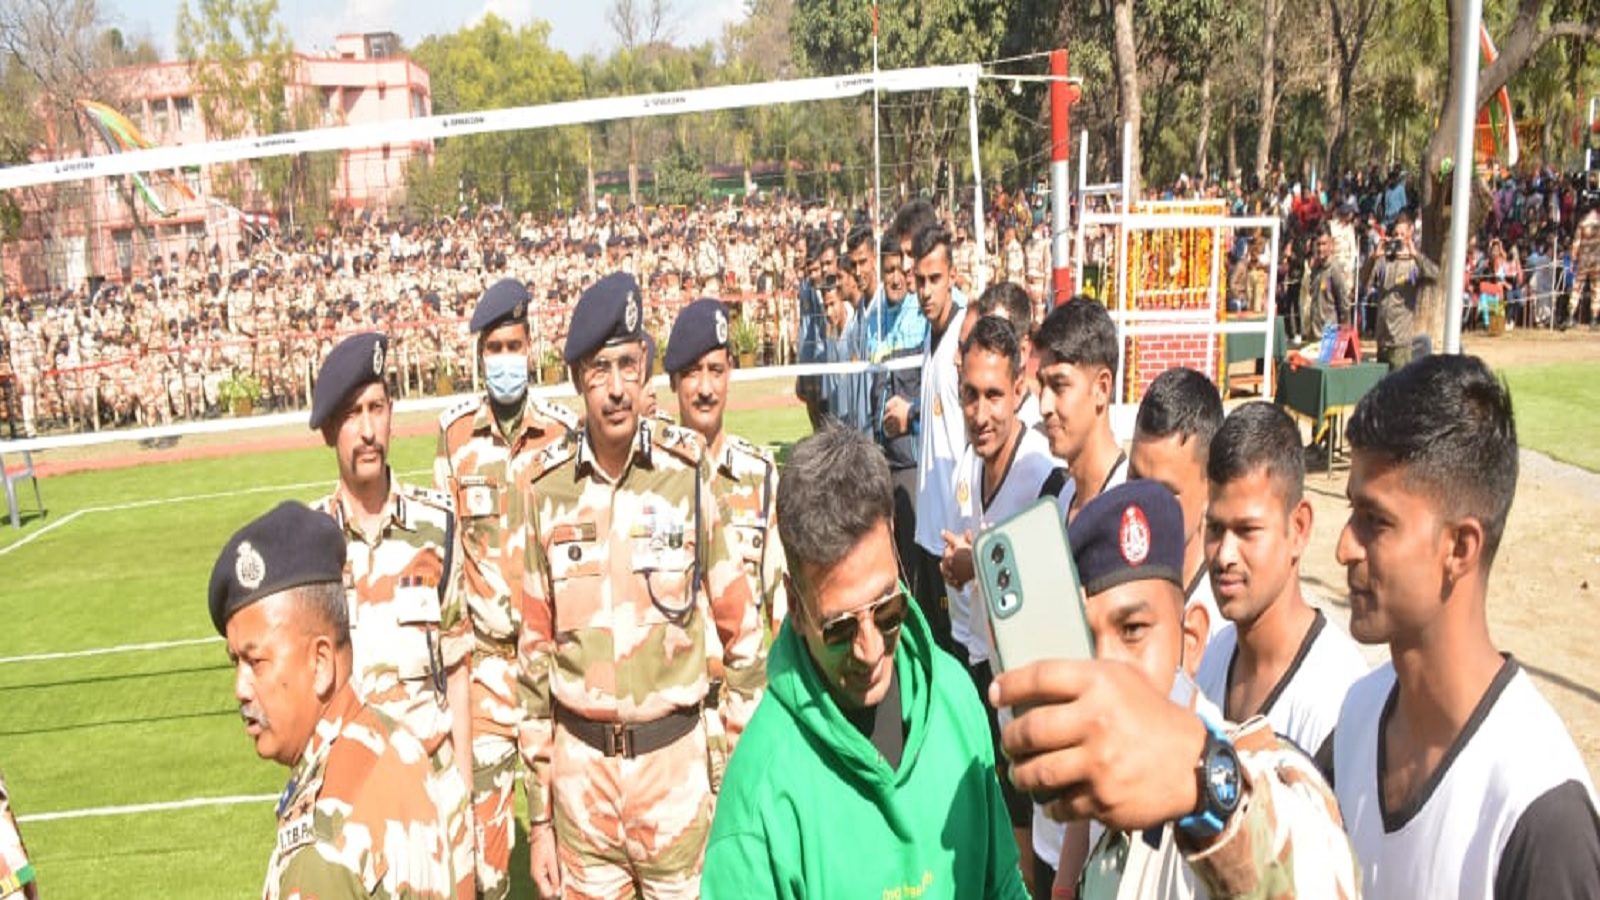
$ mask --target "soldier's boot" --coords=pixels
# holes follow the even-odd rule
[[[474,740],[474,781],[472,799],[476,852],[476,871],[478,896],[487,900],[504,900],[511,892],[510,859],[515,840],[514,821],[514,790],[517,761],[517,753],[514,741],[497,735],[481,735]]]

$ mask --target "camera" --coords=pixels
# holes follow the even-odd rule
[[[1401,248],[1401,241],[1397,238],[1388,238],[1385,243],[1385,250],[1387,255],[1392,257],[1398,254]]]

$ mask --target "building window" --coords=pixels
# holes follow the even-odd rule
[[[422,118],[428,115],[425,98],[420,90],[413,90],[411,94],[411,114],[412,118]]]
[[[142,132],[146,130],[146,118],[144,110],[144,105],[142,101],[133,101],[131,106],[124,110],[125,116]]]
[[[173,103],[176,114],[177,126],[180,132],[186,132],[192,130],[196,123],[194,101],[192,97],[183,96],[173,98]]]
[[[400,51],[398,35],[390,32],[367,34],[366,41],[367,59],[383,59],[398,56]]]
[[[184,182],[189,188],[193,192],[197,195],[201,194],[203,190],[201,173],[199,167],[189,167],[181,171],[181,176]]]
[[[164,138],[169,132],[170,122],[168,98],[161,98],[151,102],[153,130],[157,138]]]
[[[112,231],[112,236],[117,265],[119,269],[125,272],[131,269],[133,257],[132,229],[117,229]]]

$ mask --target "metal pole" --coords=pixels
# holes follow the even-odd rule
[[[969,133],[975,189],[973,207],[973,236],[976,243],[975,253],[976,257],[974,295],[981,293],[989,281],[985,249],[986,238],[984,225],[980,149],[978,123],[977,86],[975,81],[969,88]]]
[[[873,196],[870,211],[873,222],[874,246],[873,251],[874,259],[877,259],[878,243],[881,239],[880,224],[882,220],[881,211],[881,152],[880,148],[879,93],[877,78],[879,69],[878,58],[878,34],[879,28],[878,5],[875,1],[872,8],[873,31],[872,36],[872,62],[874,79],[872,108],[873,126]]]
[[[1457,25],[1458,56],[1456,65],[1460,66],[1459,92],[1455,99],[1458,126],[1451,196],[1451,226],[1447,274],[1443,288],[1446,292],[1444,332],[1444,353],[1455,354],[1461,353],[1461,323],[1471,196],[1471,181],[1475,170],[1474,147],[1480,50],[1479,40],[1482,12],[1482,0],[1467,0],[1466,13]]]
[[[1052,293],[1049,309],[1073,294],[1073,280],[1069,256],[1070,237],[1068,224],[1070,124],[1071,87],[1065,80],[1068,74],[1068,57],[1066,49],[1055,49],[1050,54],[1050,73],[1053,79],[1050,84],[1051,166],[1051,231],[1053,256]]]

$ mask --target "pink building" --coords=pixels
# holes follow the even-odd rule
[[[248,189],[237,206],[230,207],[211,195],[220,166],[177,173],[197,198],[189,201],[155,175],[145,175],[173,215],[161,219],[140,200],[129,201],[132,186],[119,177],[56,185],[31,191],[21,198],[25,217],[18,239],[6,242],[0,262],[8,286],[30,290],[76,287],[95,277],[119,280],[143,276],[153,255],[183,257],[191,248],[206,252],[214,242],[231,261],[242,232],[240,214],[269,217],[282,228],[290,226],[295,211],[273,208],[270,198]],[[385,32],[339,35],[333,56],[296,55],[284,102],[292,108],[311,100],[322,113],[313,127],[366,124],[432,115],[430,75],[403,53],[398,36]],[[126,87],[123,96],[112,100],[154,145],[200,144],[208,139],[189,65],[181,61],[124,68],[110,73],[112,82]],[[341,151],[338,156],[332,200],[336,216],[367,210],[382,214],[403,200],[405,167],[414,157],[432,155],[431,141]],[[53,153],[47,146],[34,155],[40,161],[77,156],[77,152]]]

